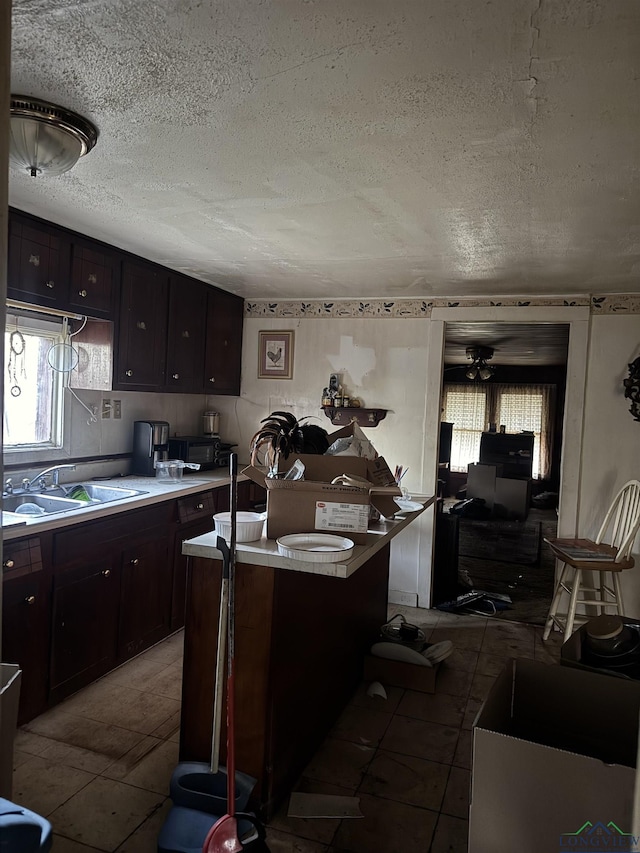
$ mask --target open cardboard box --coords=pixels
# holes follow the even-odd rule
[[[621,678],[632,678],[640,681],[640,665],[631,665],[625,669],[607,668],[605,659],[601,659],[596,663],[590,661],[588,656],[583,658],[583,641],[587,627],[585,623],[577,629],[562,646],[560,651],[561,659],[561,665],[594,672],[598,672]],[[640,628],[640,622],[636,619],[621,617],[623,624],[630,625]]]
[[[383,516],[389,517],[399,510],[394,498],[402,493],[383,457],[368,458],[362,455],[292,454],[280,464],[285,473],[298,458],[305,464],[304,480],[299,481],[267,479],[264,470],[253,466],[243,469],[242,473],[267,490],[267,513],[266,536],[273,539],[290,533],[323,532],[349,536],[357,545],[366,543],[370,504]],[[354,436],[358,439],[358,449],[368,453],[376,452],[355,423],[329,435],[330,444],[339,438]],[[369,480],[369,489],[338,485],[331,485],[331,481],[342,474],[346,474]]]
[[[382,658],[370,654],[365,656],[363,677],[365,681],[378,681],[385,686],[394,686],[426,693],[435,693],[437,672],[442,664],[438,663],[431,667],[418,665],[402,661]]]
[[[473,731],[473,760],[468,853],[537,853],[577,849],[637,849],[626,834],[632,832],[634,787],[640,703],[640,684],[595,673],[527,660],[511,660],[497,679],[476,719]]]

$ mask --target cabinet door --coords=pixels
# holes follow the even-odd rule
[[[95,317],[112,318],[114,307],[114,287],[115,283],[114,268],[116,264],[115,256],[96,245],[75,240],[72,245],[69,297],[69,305],[80,313]]]
[[[92,681],[112,668],[116,663],[117,619],[119,584],[119,572],[111,560],[95,561],[91,566],[55,572],[53,588],[52,644],[51,655],[51,699],[58,700]]]
[[[166,390],[188,393],[200,391],[203,383],[204,351],[207,294],[205,286],[186,277],[172,276],[170,280],[167,351]]]
[[[244,301],[237,296],[213,289],[208,294],[204,386],[205,393],[211,394],[240,395],[241,355]]]
[[[20,690],[18,724],[27,722],[45,710],[47,701],[49,653],[49,626],[50,598],[44,572],[38,572],[11,580],[5,580],[3,587],[2,630],[2,660],[8,663],[18,663],[22,671]]]
[[[45,225],[40,226],[36,223],[12,214],[9,227],[8,266],[7,292],[9,297],[14,299],[51,307],[65,307],[68,285],[69,253],[69,244],[61,235]]]
[[[125,390],[159,390],[163,387],[165,370],[168,293],[168,276],[152,267],[127,262],[123,263],[118,338],[116,348],[117,366],[114,387]]]
[[[172,601],[171,614],[171,630],[176,631],[184,625],[187,567],[187,557],[182,554],[182,543],[186,540],[212,531],[214,527],[212,516],[219,511],[218,500],[221,489],[217,489],[206,492],[188,496],[177,500],[178,522],[175,531],[173,553]]]
[[[118,636],[118,660],[126,660],[169,634],[171,603],[171,565],[168,552],[168,533],[159,529],[156,535],[147,541],[133,545],[122,552],[122,575],[120,605],[120,620]]]

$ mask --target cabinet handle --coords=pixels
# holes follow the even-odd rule
[[[198,503],[195,507],[196,510],[201,511],[204,509],[204,504],[202,503]]]
[[[128,377],[132,377],[133,375],[133,371],[129,369],[125,371],[125,375]]]
[[[36,597],[33,595],[28,595],[24,600],[25,604],[29,605],[33,605],[36,601]]]
[[[3,566],[6,569],[11,569],[13,568],[15,564],[13,559],[6,559],[8,560],[4,561]]]
[[[47,288],[52,289],[55,287],[55,284],[53,280],[50,280],[45,283]]]
[[[107,578],[111,575],[111,571],[110,569],[106,569],[101,571],[101,573],[103,577]]]
[[[214,383],[215,381],[215,377],[210,377],[209,380],[210,383]]]
[[[79,291],[78,295],[81,297],[85,298],[87,295],[87,291],[84,289],[83,289]]]
[[[178,373],[175,373],[171,375],[174,380],[178,380],[179,379],[179,375]]]
[[[139,563],[139,559],[137,558],[135,558],[131,560],[130,563],[132,566],[137,566]]]

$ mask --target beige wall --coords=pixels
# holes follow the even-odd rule
[[[245,322],[241,398],[210,397],[207,404],[221,412],[221,435],[237,443],[241,460],[247,456],[250,439],[264,417],[276,409],[290,410],[300,417],[311,414],[324,428],[333,429],[320,409],[320,395],[331,371],[342,373],[346,388],[369,405],[390,409],[378,427],[367,431],[379,453],[383,455],[392,469],[398,463],[410,467],[404,482],[412,493],[432,494],[434,488],[436,440],[434,429],[439,413],[439,352],[442,314],[438,322],[426,318],[398,319],[247,318]],[[590,534],[615,489],[630,476],[640,476],[640,424],[633,421],[623,396],[622,380],[626,374],[627,364],[640,349],[640,315],[589,317],[582,308],[575,338],[580,342],[573,370],[583,374],[577,378],[577,397],[582,397],[585,351],[589,352],[585,397],[586,413],[584,420],[575,418],[575,405],[566,417],[567,458],[574,452],[582,429],[585,446],[565,478],[565,489],[571,492],[577,507],[577,532]],[[390,599],[408,603],[426,605],[429,595],[431,564],[431,518],[426,515],[395,541],[392,556]],[[257,380],[257,349],[258,331],[268,329],[295,329],[294,375],[292,380]],[[640,583],[635,584],[635,576],[627,578],[629,613],[640,616]],[[538,310],[532,321],[558,321],[557,309]],[[567,513],[572,529],[575,516]]]

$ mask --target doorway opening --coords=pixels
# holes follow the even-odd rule
[[[435,526],[433,606],[443,606],[472,591],[485,593],[484,598],[469,602],[469,608],[512,621],[543,625],[554,589],[555,561],[543,539],[556,537],[569,333],[568,323],[445,322],[444,354],[438,471],[438,503]]]

